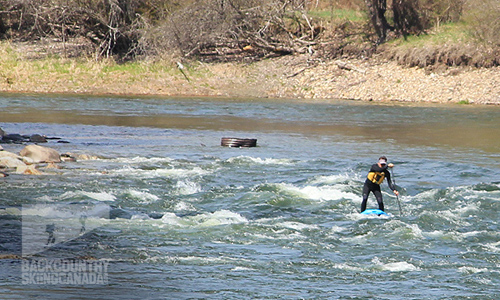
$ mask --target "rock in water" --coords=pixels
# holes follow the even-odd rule
[[[30,159],[35,163],[47,163],[52,162],[57,163],[61,162],[60,154],[56,150],[49,148],[37,145],[29,145],[20,151],[20,155],[26,157]]]

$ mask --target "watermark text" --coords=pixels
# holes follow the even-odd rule
[[[22,284],[53,284],[76,285],[103,285],[108,284],[108,271],[109,261],[80,260],[78,259],[33,259],[22,261]]]

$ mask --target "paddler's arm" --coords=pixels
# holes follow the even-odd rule
[[[386,169],[386,176],[389,187],[393,192],[395,195],[399,195],[399,193],[396,189],[391,179],[391,175],[388,169]],[[388,168],[390,168],[394,167],[394,164],[390,163],[388,164]]]

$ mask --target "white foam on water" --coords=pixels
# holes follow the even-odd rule
[[[149,220],[151,219],[147,214],[143,213],[140,213],[132,215],[130,219],[133,220]]]
[[[407,224],[402,222],[398,220],[391,220],[384,225],[387,227],[392,228],[392,230],[390,234],[392,236],[408,236],[411,238],[421,239],[425,239],[425,237],[422,230],[421,230],[417,224]]]
[[[158,169],[154,171],[154,175],[155,174],[162,177],[171,177],[182,178],[200,176],[206,175],[212,173],[199,167],[195,167],[191,169],[176,168],[162,169]]]
[[[352,176],[350,176],[346,174],[336,174],[338,175],[319,176],[312,179],[307,182],[313,185],[330,184],[330,185],[337,184],[342,184],[353,179]]]
[[[482,246],[484,247],[490,251],[496,252],[500,253],[500,241],[498,242],[492,243],[488,243]]]
[[[89,217],[109,219],[109,211],[110,207],[108,205],[100,203],[96,205],[78,204],[35,204],[23,206],[22,211],[16,208],[8,208],[5,210],[13,213],[20,212],[25,216],[38,216],[53,219],[68,219],[79,218],[83,215]]]
[[[181,168],[170,168],[146,169],[134,168],[130,166],[125,166],[119,169],[110,171],[108,172],[113,175],[130,176],[142,178],[159,178],[163,177],[172,178],[182,178],[200,176],[206,175],[212,173],[199,167],[195,167],[191,169]]]
[[[201,186],[197,183],[189,180],[184,180],[186,181],[179,181],[176,183],[175,190],[175,194],[180,195],[189,195],[201,192],[202,190]]]
[[[417,271],[421,269],[409,263],[405,262],[396,262],[394,263],[389,263],[382,266],[382,269],[385,270],[393,272],[398,272]]]
[[[150,158],[138,156],[131,158],[119,158],[111,159],[111,161],[116,162],[123,164],[135,164],[142,163],[140,164],[149,163],[155,164],[164,163],[169,163],[175,160],[171,159],[173,158],[165,157],[154,157]]]
[[[363,244],[367,244],[373,235],[372,231],[367,233],[362,235],[358,235],[350,237],[341,237],[339,240],[348,244],[358,244],[356,245]]]
[[[472,274],[488,272],[488,269],[486,268],[479,268],[467,266],[463,266],[463,267],[458,268],[459,272],[466,274]]]
[[[438,239],[453,239],[453,237],[449,235],[451,234],[449,233],[445,233],[444,231],[438,230],[434,230],[436,231],[422,233],[424,236],[429,238]]]
[[[288,221],[289,222],[284,222],[279,224],[279,225],[289,229],[300,231],[308,229],[319,229],[319,226],[315,225],[306,224],[298,222],[294,222]]]
[[[76,198],[81,196],[85,196],[94,200],[100,201],[102,202],[111,201],[115,201],[116,197],[110,192],[97,192],[75,191],[70,191],[62,194],[58,197],[54,197],[52,201],[57,200],[71,200],[72,198]]]
[[[333,268],[335,269],[346,270],[344,271],[362,272],[366,270],[364,268],[352,266],[345,263],[340,263],[342,264],[337,264],[333,265]]]
[[[140,203],[149,204],[158,201],[160,198],[157,196],[146,191],[141,191],[132,189],[128,189],[127,192],[133,199]]]
[[[226,162],[233,163],[252,163],[262,165],[292,165],[294,164],[292,160],[288,159],[284,159],[266,158],[263,159],[258,157],[244,156],[236,156],[238,157],[229,158]]]
[[[454,214],[461,215],[462,215],[466,213],[475,212],[480,210],[479,205],[479,203],[473,202],[471,203],[457,203],[457,205],[461,205],[460,206],[450,211],[453,212]],[[475,197],[474,200],[476,199]]]
[[[173,213],[167,212],[162,216],[161,221],[164,224],[169,225],[180,226],[184,226],[189,225],[189,223],[184,221],[181,217],[179,217]]]
[[[446,240],[450,240],[459,242],[463,242],[465,239],[483,234],[488,234],[492,232],[482,231],[459,232],[455,231],[449,232],[446,232],[438,230],[437,231],[427,232],[423,233],[423,236],[430,238]],[[494,245],[496,244],[486,244],[485,247],[492,247],[492,250],[493,249],[500,244]]]
[[[184,202],[185,201],[181,201],[177,203],[176,203],[173,209],[176,211],[195,211],[196,209],[192,204]]]
[[[232,269],[231,270],[231,271],[236,272],[241,272],[254,271],[255,269],[250,268],[246,267],[242,267],[238,266],[239,267],[236,267]]]
[[[321,201],[329,201],[336,200],[349,199],[353,200],[359,198],[358,196],[352,193],[345,192],[336,187],[330,186],[314,186],[310,185],[303,187],[298,187],[291,184],[286,183],[282,183],[277,186],[284,191],[291,193],[299,197],[312,200]]]
[[[248,220],[239,214],[226,210],[222,210],[212,213],[194,216],[193,219],[198,222],[200,226],[208,227],[213,226],[224,225],[235,224],[248,223]]]
[[[425,199],[435,199],[437,198],[437,194],[441,191],[437,189],[430,189],[432,190],[427,190],[419,193],[415,198],[418,199],[424,199],[424,201],[426,201]]]
[[[470,226],[470,223],[465,220],[462,216],[456,213],[451,210],[445,210],[443,211],[426,211],[421,214],[422,215],[431,215],[433,218],[437,216],[440,219],[455,225],[457,226],[464,227]]]
[[[38,205],[29,205],[23,206],[22,212],[23,216],[38,216],[47,218],[52,219],[64,219],[75,218],[75,211],[64,209],[59,208],[64,206],[60,205],[50,205],[40,204]],[[77,207],[77,205],[74,206]]]
[[[333,226],[332,226],[330,230],[333,233],[338,233],[346,231],[346,228],[339,226],[335,226],[337,225]]]
[[[56,196],[45,195],[38,198],[36,199],[39,200],[41,202],[52,202],[60,200],[64,200],[73,198],[78,196],[80,195],[75,192],[71,191],[69,191],[62,194],[60,194]]]
[[[490,232],[484,231],[471,231],[467,232],[460,233],[458,234],[462,236],[462,237],[467,238],[473,237],[483,234],[487,234]]]
[[[481,285],[488,285],[492,283],[492,280],[488,278],[473,278],[472,281],[474,281]]]
[[[104,192],[81,192],[81,194],[98,201],[103,201],[101,202],[110,201],[115,201],[116,199],[116,198],[112,193]]]
[[[214,257],[206,256],[208,257],[202,256],[188,256],[186,257],[177,257],[176,259],[180,262],[194,264],[198,265],[215,264],[224,264],[228,262],[228,260],[222,257]]]
[[[418,271],[421,269],[416,266],[405,261],[399,262],[385,263],[381,262],[379,258],[375,257],[376,258],[372,259],[372,263],[379,269],[384,271],[395,272],[403,272]]]
[[[248,223],[247,219],[239,214],[226,210],[221,210],[211,213],[206,213],[193,216],[179,217],[173,213],[165,213],[161,219],[163,224],[178,226],[209,227],[225,225]]]
[[[19,208],[13,207],[8,207],[4,209],[0,209],[0,215],[21,215],[21,210]]]

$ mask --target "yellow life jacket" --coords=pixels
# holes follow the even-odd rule
[[[385,177],[385,173],[383,172],[369,172],[367,176],[368,179],[372,182],[380,185],[383,181]]]

